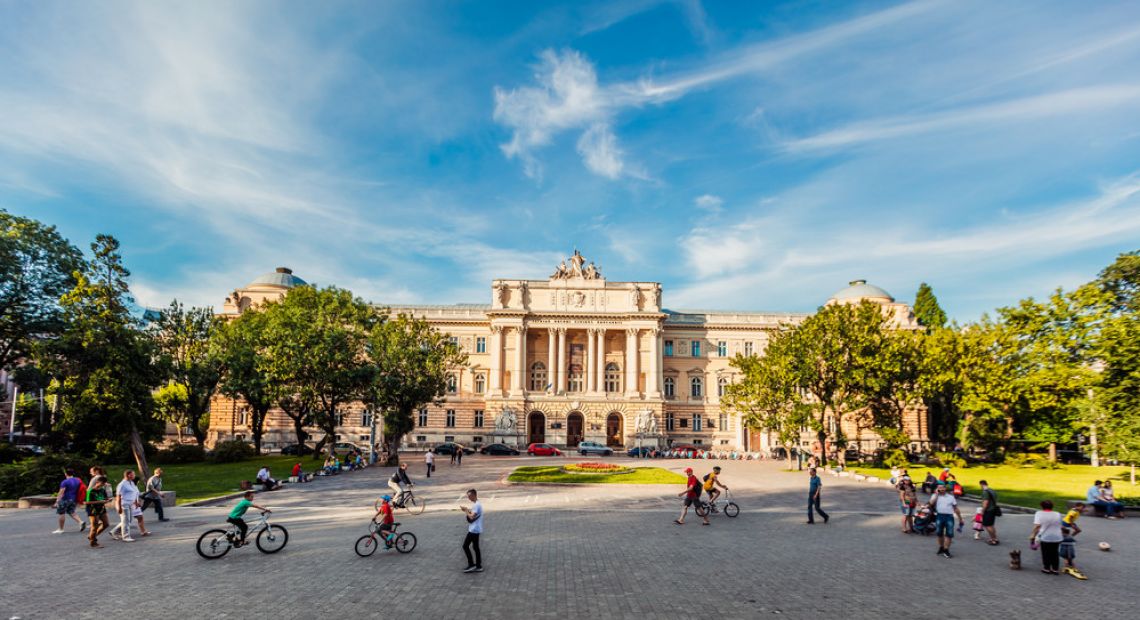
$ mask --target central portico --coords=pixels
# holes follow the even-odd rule
[[[647,410],[659,415],[662,401],[662,375],[660,366],[662,338],[661,286],[654,282],[610,282],[577,251],[546,280],[497,280],[492,283],[492,308],[486,313],[490,323],[490,383],[486,398],[489,410],[498,411],[505,407],[526,413],[518,417],[526,442],[549,442],[573,447],[585,439],[615,446],[625,445],[635,416]]]

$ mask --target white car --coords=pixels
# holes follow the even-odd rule
[[[610,456],[613,454],[613,450],[596,442],[584,441],[578,445],[578,453],[583,456],[593,454],[604,456]]]

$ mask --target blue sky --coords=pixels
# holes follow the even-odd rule
[[[1140,5],[1132,3],[1014,2],[724,2],[621,0],[595,3],[385,2],[0,2],[0,208],[52,222],[82,247],[99,231],[121,238],[139,302],[159,307],[174,299],[218,306],[229,291],[282,264],[313,283],[344,286],[371,300],[398,303],[487,302],[494,277],[543,277],[576,246],[612,280],[660,280],[666,307],[810,311],[853,278],[865,278],[909,302],[921,280],[930,282],[951,316],[970,320],[986,310],[1089,280],[1119,253],[1140,247]]]

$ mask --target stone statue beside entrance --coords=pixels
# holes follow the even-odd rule
[[[636,425],[635,429],[637,433],[649,436],[657,435],[659,431],[657,420],[652,410],[646,409],[639,413],[636,420]]]
[[[517,425],[517,416],[512,407],[504,406],[498,417],[496,418],[495,427],[496,433],[511,434],[515,434]]]

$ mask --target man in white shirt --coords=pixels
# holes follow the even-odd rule
[[[429,450],[425,453],[426,477],[430,478],[432,471],[434,468],[434,455],[433,451]]]
[[[464,511],[468,527],[467,535],[463,544],[463,549],[468,561],[468,566],[463,572],[468,573],[483,572],[479,542],[480,536],[483,531],[483,508],[477,497],[476,489],[470,489],[467,493],[468,500],[474,503],[470,508],[464,506],[460,508]],[[471,552],[473,547],[474,557]]]
[[[947,484],[938,484],[934,495],[930,501],[930,506],[936,516],[936,530],[939,546],[937,555],[951,559],[950,548],[954,534],[954,527],[955,515],[959,524],[965,524],[958,508],[956,498],[947,489]]]
[[[267,491],[275,489],[278,485],[277,481],[271,478],[271,472],[269,466],[263,466],[259,471],[256,477],[258,483],[263,485]]]
[[[131,470],[125,470],[123,479],[118,485],[116,489],[115,507],[120,516],[120,523],[117,528],[121,535],[121,540],[125,542],[135,542],[131,535],[131,518],[137,519],[141,536],[147,536],[151,533],[145,528],[143,516],[141,510],[140,492],[135,483],[135,472]],[[116,532],[112,530],[112,537]]]

